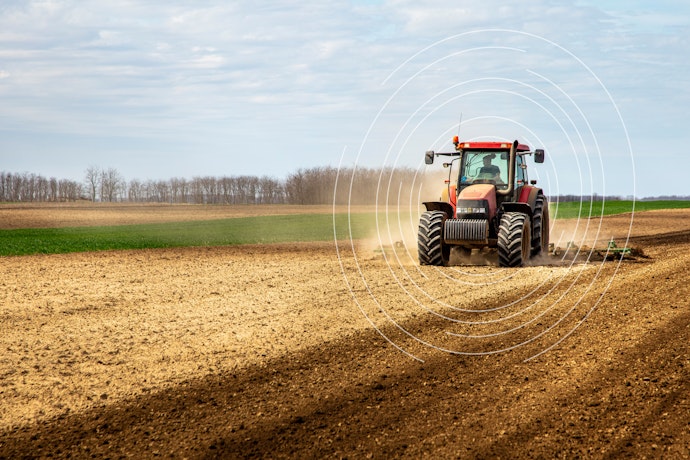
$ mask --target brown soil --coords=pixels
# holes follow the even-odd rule
[[[116,252],[1,258],[0,272],[0,458],[37,457],[205,457],[504,458],[690,458],[690,220],[690,210],[637,213],[630,243],[642,246],[649,258],[620,262],[547,264],[508,270],[492,266],[418,267],[413,245],[382,253],[371,251],[375,245],[349,242]],[[553,226],[571,239],[624,241],[629,231],[630,215],[603,219],[601,236],[577,233],[583,223],[561,222]]]

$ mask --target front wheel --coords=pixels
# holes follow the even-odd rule
[[[531,232],[529,219],[527,215],[517,212],[507,212],[502,217],[499,226],[497,246],[498,246],[498,257],[499,265],[503,267],[520,267],[529,259],[531,251]]]
[[[444,223],[447,217],[445,213],[440,211],[424,211],[420,218],[418,233],[418,254],[420,265],[427,265],[444,266],[448,264],[450,253],[450,246],[444,244],[443,239],[443,231]]]

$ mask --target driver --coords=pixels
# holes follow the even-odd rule
[[[479,175],[485,174],[491,177],[491,179],[496,181],[500,181],[500,168],[497,166],[492,164],[492,156],[488,155],[483,157],[483,161],[484,165],[479,169]]]

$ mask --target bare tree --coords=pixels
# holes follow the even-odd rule
[[[217,198],[217,178],[210,176],[205,176],[200,178],[203,194],[203,198],[202,203],[206,204],[215,203]]]
[[[51,177],[49,180],[49,184],[50,192],[49,201],[58,201],[59,199],[59,192],[58,181],[55,177]]]
[[[89,166],[85,172],[85,181],[89,194],[91,202],[96,202],[96,195],[98,188],[100,182],[101,174],[100,168],[93,166]]]
[[[31,181],[35,183],[34,190],[34,195],[32,200],[39,201],[46,201],[50,200],[49,187],[49,181],[41,176],[36,176],[32,174],[31,176]]]
[[[60,180],[58,183],[58,196],[60,201],[75,201],[79,199],[81,195],[82,191],[82,185],[74,181],[66,180]]]
[[[170,187],[167,181],[160,180],[153,183],[154,187],[156,199],[157,202],[170,202]]]
[[[117,170],[113,168],[109,168],[101,172],[100,187],[102,201],[112,202],[117,201],[118,196],[123,185],[124,181]]]
[[[5,172],[1,172],[3,173],[0,173],[0,201],[9,201],[7,197],[7,175]]]
[[[129,183],[127,190],[127,194],[129,202],[139,202],[143,200],[142,191],[142,183],[137,179],[132,179]]]
[[[299,169],[294,173],[290,174],[287,178],[285,186],[288,204],[306,204],[306,181],[304,171],[303,169]]]
[[[176,203],[185,203],[187,200],[187,187],[188,189],[187,181],[183,178],[172,178],[170,181],[171,202]]]
[[[258,200],[257,202],[261,204],[279,204],[284,203],[284,189],[282,183],[275,179],[264,175],[259,181]]]

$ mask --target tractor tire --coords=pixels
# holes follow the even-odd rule
[[[444,266],[448,265],[450,253],[450,246],[445,245],[443,241],[443,233],[444,223],[447,217],[445,212],[438,211],[424,211],[420,218],[418,234],[418,255],[420,264],[425,265]]]
[[[541,194],[539,194],[536,200],[533,217],[531,255],[533,257],[537,256],[542,253],[546,254],[548,252],[549,240],[549,215],[548,202],[545,196]]]
[[[498,258],[499,266],[504,267],[520,267],[529,259],[531,251],[531,237],[530,220],[526,214],[515,212],[507,212],[502,216],[499,227],[497,244],[498,246]]]

